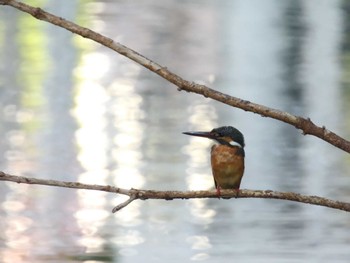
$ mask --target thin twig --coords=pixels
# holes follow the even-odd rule
[[[10,175],[0,171],[0,181],[9,181],[19,183],[54,186],[60,187],[101,191],[122,194],[131,197],[127,201],[115,207],[112,212],[115,212],[126,206],[136,199],[146,200],[149,199],[161,199],[166,200],[200,198],[217,198],[217,194],[216,191],[161,191],[132,189],[124,189],[112,186],[84,184],[82,183],[40,179],[20,176]],[[277,199],[285,200],[321,206],[350,212],[350,203],[337,201],[316,196],[310,196],[289,192],[279,192],[268,190],[263,191],[261,190],[240,190],[238,198],[254,198]],[[228,199],[235,198],[237,197],[236,190],[221,190],[221,197]]]
[[[91,30],[80,26],[74,23],[49,13],[40,8],[36,8],[26,4],[13,0],[0,0],[0,5],[8,5],[32,15],[36,18],[50,23],[66,29],[83,37],[88,38],[105,46],[134,61],[177,86],[179,90],[184,90],[190,92],[196,93],[231,106],[278,120],[289,124],[301,130],[304,135],[313,135],[349,153],[350,153],[350,141],[346,140],[323,126],[317,126],[308,118],[293,115],[289,113],[240,99],[214,90],[204,85],[200,85],[193,82],[188,81],[173,73],[166,68],[154,62],[135,51],[102,35]]]
[[[114,213],[120,210],[128,205],[135,200],[138,199],[136,195],[133,195],[129,197],[129,199],[113,208],[112,211],[112,213]]]

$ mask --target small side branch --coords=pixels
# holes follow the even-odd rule
[[[112,209],[112,213],[114,213],[120,210],[128,205],[135,200],[139,198],[136,197],[136,195],[132,195],[131,197],[130,195],[130,198],[124,202],[118,205]]]
[[[102,185],[95,185],[72,182],[39,179],[20,176],[10,175],[0,171],[0,181],[7,181],[19,183],[43,185],[79,189],[94,190],[115,193],[129,196],[128,200],[113,208],[112,212],[114,213],[125,207],[135,200],[138,199],[144,200],[151,199],[161,199],[165,200],[182,199],[205,198],[217,198],[216,191],[161,191],[132,189],[123,189],[118,187]],[[268,190],[263,191],[261,190],[240,190],[239,193],[238,198],[255,198],[276,199],[285,200],[326,207],[340,210],[350,212],[350,203],[337,201],[317,196],[310,196],[289,192],[280,192]],[[237,198],[236,190],[221,190],[221,197],[226,199]]]

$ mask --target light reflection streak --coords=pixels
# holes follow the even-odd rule
[[[108,172],[106,168],[108,159],[106,154],[108,149],[107,137],[105,129],[107,121],[105,117],[108,98],[105,88],[98,84],[97,80],[104,76],[109,67],[109,62],[106,57],[98,53],[91,53],[84,56],[82,65],[77,71],[78,76],[84,79],[78,88],[76,99],[76,107],[74,111],[77,120],[80,125],[80,129],[76,133],[76,137],[77,143],[80,149],[78,156],[78,160],[85,171],[79,175],[78,181],[86,183],[107,184]],[[81,190],[78,193],[79,209],[75,212],[75,217],[82,234],[78,243],[84,246],[87,252],[98,252],[103,251],[105,242],[101,236],[100,229],[105,223],[110,213],[105,209],[107,193]]]
[[[190,137],[189,140],[189,144],[182,151],[189,156],[188,167],[186,170],[187,176],[187,185],[190,190],[201,190],[213,188],[213,179],[211,174],[209,156],[209,149],[213,142],[202,138]],[[217,117],[215,108],[208,104],[200,104],[189,108],[190,115],[189,122],[190,130],[211,130],[212,128],[217,126],[216,121]],[[213,210],[207,207],[207,200],[203,199],[191,199],[189,202],[190,211],[196,224],[207,225],[212,223],[216,212]],[[207,249],[211,247],[208,237],[196,236],[195,237],[191,237],[186,241],[193,243],[192,249]],[[205,259],[209,256],[203,252],[192,257],[191,260],[201,260]]]
[[[106,122],[104,118],[105,108],[104,104],[107,100],[107,96],[103,87],[91,82],[86,81],[80,86],[76,100],[77,106],[75,110],[75,114],[81,127],[76,133],[77,142],[81,150],[78,156],[78,158],[83,168],[89,171],[104,169],[106,165],[106,155],[107,141],[104,129]]]
[[[142,97],[136,92],[134,82],[124,78],[113,81],[110,85],[103,87],[96,83],[109,69],[110,64],[106,57],[94,52],[83,59],[83,66],[76,72],[84,79],[77,93],[75,114],[80,126],[76,134],[78,144],[80,148],[78,159],[85,170],[79,177],[80,182],[107,184],[112,183],[120,188],[142,187],[145,181],[139,170],[143,163],[143,157],[140,151],[143,138],[143,129],[141,121],[144,117],[144,113],[141,109]],[[83,235],[79,241],[87,250],[96,252],[103,247],[104,243],[99,235],[101,228],[105,223],[110,214],[106,207],[112,208],[112,206],[124,201],[125,197],[119,195],[108,201],[106,199],[106,193],[96,193],[85,191],[78,191],[80,210],[76,212],[75,216]],[[140,202],[135,202],[126,209],[115,215],[116,224],[129,227],[141,224],[140,213]],[[127,247],[137,245],[145,240],[137,230],[128,229],[129,230],[118,235],[111,241],[121,247]],[[128,74],[138,74],[139,70],[131,65]]]
[[[92,52],[85,54],[82,58],[82,66],[78,68],[77,67],[76,73],[78,77],[85,80],[89,83],[91,83],[95,80],[97,81],[101,79],[107,72],[110,67],[110,62],[108,56],[105,55],[101,53],[93,52]]]
[[[109,89],[112,96],[112,104],[111,113],[113,117],[113,121],[115,132],[114,142],[113,157],[116,163],[116,169],[112,172],[114,184],[123,188],[142,188],[145,183],[145,179],[140,170],[143,164],[143,155],[141,151],[142,143],[144,138],[142,121],[144,118],[145,114],[141,108],[143,100],[141,96],[137,93],[133,79],[137,79],[137,75],[139,72],[139,68],[130,65],[130,70],[127,70],[128,74],[131,74],[130,79],[122,78],[116,79]],[[121,211],[115,215],[115,224],[130,228],[127,232],[119,233],[113,241],[117,245],[122,248],[138,245],[145,241],[140,232],[131,228],[136,226],[142,223],[140,210],[141,206],[140,202],[134,202],[126,209]],[[113,201],[113,205],[125,201],[125,197],[118,196]],[[137,250],[131,250],[132,254],[136,254]],[[122,253],[127,253],[128,249]]]

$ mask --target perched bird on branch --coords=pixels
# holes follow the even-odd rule
[[[238,195],[240,186],[244,171],[244,161],[245,155],[244,146],[245,146],[243,134],[236,128],[229,126],[223,126],[212,130],[209,132],[201,132],[197,131],[193,132],[183,132],[183,134],[208,138],[213,140],[217,143],[211,147],[211,164],[214,181],[218,196],[220,197],[221,193],[220,192],[221,189],[235,189]]]

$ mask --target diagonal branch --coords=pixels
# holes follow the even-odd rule
[[[238,108],[278,120],[289,124],[301,130],[304,135],[309,134],[317,137],[349,153],[350,153],[350,141],[346,140],[323,126],[321,127],[316,125],[308,118],[292,115],[292,114],[237,98],[214,90],[204,85],[200,85],[186,80],[168,70],[167,68],[160,65],[143,56],[135,51],[102,35],[91,30],[80,26],[74,23],[49,13],[41,9],[13,0],[0,0],[0,5],[8,5],[32,15],[36,18],[50,23],[66,29],[83,37],[88,38],[105,46],[134,61],[162,77],[177,86],[179,90],[184,90],[190,92],[196,93],[231,106]]]
[[[112,213],[116,212],[130,204],[133,201],[137,199],[145,200],[150,199],[161,199],[166,200],[200,198],[217,198],[216,191],[157,191],[151,190],[129,189],[131,190],[105,185],[95,185],[72,182],[49,180],[10,175],[0,171],[0,181],[7,181],[19,183],[42,185],[70,188],[93,190],[115,193],[129,196],[130,198],[126,201],[113,208]],[[221,190],[221,197],[226,199],[237,198],[253,198],[278,199],[291,201],[321,206],[350,212],[350,203],[337,201],[315,196],[310,196],[289,192],[277,192],[269,190],[264,191],[262,190],[240,190],[238,196],[236,196],[236,190]]]

